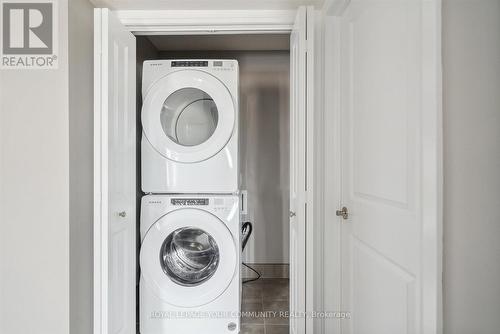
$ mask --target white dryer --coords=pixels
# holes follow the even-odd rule
[[[240,256],[241,250],[239,208],[239,198],[235,195],[206,196],[194,195],[150,195],[142,197],[140,226],[141,232],[140,266],[141,270],[140,283],[140,334],[180,333],[185,334],[205,333],[209,334],[238,333],[240,328],[239,320],[241,284],[240,273]]]
[[[142,190],[147,193],[235,193],[238,189],[238,63],[234,60],[160,60],[144,62],[142,87],[143,105],[141,115],[143,133],[141,147]]]

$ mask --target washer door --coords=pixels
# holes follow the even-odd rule
[[[230,93],[224,84],[213,76],[205,72],[197,70],[181,70],[172,73],[160,79],[150,88],[144,100],[141,118],[144,134],[156,151],[165,157],[174,161],[188,163],[197,162],[208,159],[223,149],[232,135],[235,123],[235,107]]]
[[[145,282],[159,298],[170,304],[181,307],[194,307],[206,304],[217,298],[227,289],[235,274],[237,266],[236,246],[231,234],[225,224],[215,216],[205,211],[197,209],[179,209],[164,216],[149,228],[142,242],[140,254],[140,262],[142,275]]]

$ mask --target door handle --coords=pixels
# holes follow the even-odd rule
[[[126,216],[126,211],[122,211],[118,213],[118,216],[122,218],[125,218]]]
[[[341,216],[344,220],[348,219],[349,215],[349,213],[347,207],[343,206],[341,210],[336,210],[336,216]]]

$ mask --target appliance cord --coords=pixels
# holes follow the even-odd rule
[[[253,226],[251,222],[248,221],[243,223],[242,228],[243,239],[242,242],[242,251],[244,250],[253,230]],[[255,269],[249,265],[244,262],[242,262],[243,265],[252,271],[257,275],[257,277],[249,279],[243,280],[243,284],[251,282],[258,280],[261,276],[261,274]]]

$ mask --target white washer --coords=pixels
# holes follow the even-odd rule
[[[238,333],[240,328],[239,319],[241,293],[240,264],[241,242],[240,236],[239,199],[237,195],[204,196],[200,195],[147,195],[142,198],[141,208],[140,293],[140,334],[181,333],[186,334],[205,333],[209,334]]]
[[[142,190],[147,193],[235,193],[238,189],[238,64],[236,60],[161,60],[144,62],[142,87],[143,105],[141,115],[143,133],[141,146]]]

